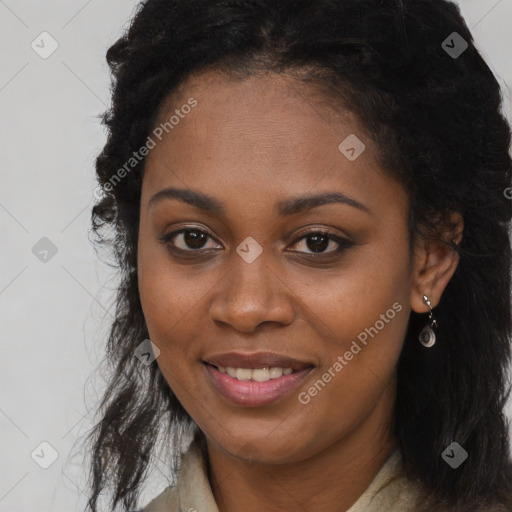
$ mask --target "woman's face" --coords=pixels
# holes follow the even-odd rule
[[[409,201],[403,188],[380,171],[374,158],[376,149],[352,115],[336,116],[310,94],[305,85],[275,74],[236,82],[211,72],[192,78],[161,112],[147,159],[142,189],[138,257],[140,297],[151,340],[161,350],[157,362],[171,389],[208,439],[232,455],[272,462],[296,461],[312,456],[336,442],[353,439],[354,449],[365,448],[363,435],[380,435],[389,424],[396,390],[395,369],[405,334],[413,291],[407,222]],[[231,368],[230,374],[208,365],[207,361]],[[157,126],[175,116],[164,130]],[[267,367],[255,373],[249,369]]]

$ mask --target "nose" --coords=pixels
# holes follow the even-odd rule
[[[283,326],[291,324],[294,318],[293,295],[291,288],[287,286],[283,275],[273,268],[270,263],[270,254],[263,252],[255,260],[250,263],[237,254],[234,250],[229,264],[230,270],[220,284],[212,300],[209,311],[211,317],[214,322],[230,326],[240,332],[251,333],[262,323],[275,323]]]

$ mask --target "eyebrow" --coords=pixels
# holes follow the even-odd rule
[[[294,197],[284,200],[276,204],[275,211],[281,216],[287,216],[303,212],[325,204],[338,203],[350,206],[370,214],[373,213],[368,207],[344,194],[337,192],[324,192],[316,195],[312,194]],[[170,187],[162,190],[153,195],[149,201],[147,206],[148,210],[163,200],[178,200],[210,213],[218,215],[226,215],[225,204],[206,194],[186,188],[176,188]]]

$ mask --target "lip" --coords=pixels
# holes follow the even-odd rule
[[[227,353],[217,354],[207,357],[202,361],[216,366],[256,369],[266,367],[271,367],[292,368],[292,370],[300,370],[314,365],[311,362],[303,361],[290,357],[271,352],[244,353],[238,352],[231,352]]]
[[[232,402],[238,405],[248,407],[257,407],[273,403],[283,398],[303,383],[306,377],[314,370],[313,365],[296,371],[288,375],[282,375],[281,377],[263,382],[257,382],[252,380],[242,381],[232,377],[227,374],[222,372],[217,368],[203,361],[203,365],[207,373],[209,380],[217,391]]]

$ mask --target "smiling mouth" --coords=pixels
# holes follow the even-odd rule
[[[280,378],[291,374],[300,372],[307,369],[313,368],[313,365],[298,369],[294,369],[287,367],[268,366],[260,368],[252,368],[230,367],[216,365],[203,361],[203,364],[214,368],[220,372],[240,381],[245,381],[264,382]]]
[[[208,380],[214,389],[233,404],[243,407],[258,407],[270,405],[288,396],[297,388],[302,385],[307,377],[315,369],[315,365],[303,365],[299,368],[268,366],[257,368],[226,367],[202,361]]]

